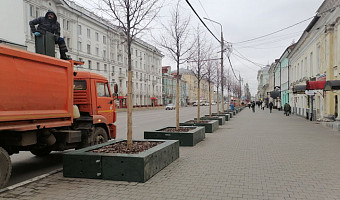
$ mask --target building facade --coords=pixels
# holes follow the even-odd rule
[[[176,75],[178,73],[172,72],[171,71],[171,67],[169,66],[164,66],[166,67],[162,67],[162,89],[163,93],[162,95],[163,99],[163,103],[164,105],[169,104],[176,104],[176,86],[177,82]],[[180,94],[179,98],[180,102],[180,106],[187,106],[188,94],[188,86],[186,81],[182,80],[182,76],[180,74]]]
[[[209,81],[205,80],[207,79],[202,79],[200,83],[200,97],[198,97],[197,85],[198,85],[197,79],[193,73],[193,72],[187,69],[180,68],[180,75],[182,75],[183,81],[184,79],[187,83],[188,87],[188,96],[187,103],[191,105],[196,102],[200,99],[200,101],[209,101]],[[210,85],[210,90],[212,100],[213,98],[214,85],[212,82]]]
[[[23,0],[23,9],[25,40],[25,44],[29,51],[35,52],[34,35],[30,33],[30,29],[28,25],[29,21],[41,16],[44,16],[47,10],[53,10],[56,14],[61,27],[61,37],[64,37],[66,43],[69,50],[68,55],[75,60],[84,61],[85,65],[75,67],[76,70],[84,70],[94,72],[105,76],[109,81],[111,89],[116,82],[119,87],[119,96],[123,102],[127,95],[127,52],[125,38],[120,29],[112,24],[107,20],[101,18],[93,13],[71,1],[67,0]],[[132,45],[133,94],[133,106],[161,104],[162,94],[162,74],[161,69],[163,56],[159,50],[153,46],[137,38]],[[56,48],[56,56],[58,56],[58,48]],[[2,13],[0,16],[6,14]]]

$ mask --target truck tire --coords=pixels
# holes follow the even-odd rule
[[[104,128],[100,127],[96,127],[93,135],[92,136],[92,141],[91,145],[94,145],[103,143],[108,141],[108,138],[107,133]]]
[[[12,171],[12,164],[9,156],[6,150],[0,147],[0,189],[6,186],[11,175]]]
[[[34,149],[30,150],[31,153],[36,156],[41,157],[46,156],[50,154],[52,150],[48,147],[44,147],[46,148]]]

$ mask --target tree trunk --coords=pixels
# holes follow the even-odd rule
[[[179,105],[180,97],[179,99],[180,93],[179,89],[180,89],[179,83],[180,85],[179,80],[179,75],[177,72],[176,83],[176,130],[179,130],[179,109],[180,103]]]
[[[197,90],[197,98],[198,96],[197,100],[198,98],[197,109],[197,121],[199,124],[200,120],[200,81],[198,81],[198,88],[197,86],[198,90],[197,88],[198,92]]]
[[[131,49],[131,44],[132,42],[129,35],[128,37],[127,47],[128,49],[128,85],[127,104],[127,147],[128,149],[132,149],[132,107],[133,109],[132,100],[132,86],[133,88],[132,79],[132,72]]]
[[[217,87],[217,114],[220,114],[219,105],[219,91]]]
[[[211,106],[212,102],[211,98],[211,94],[210,81],[208,85],[209,87],[209,115],[210,117],[212,113],[211,110]]]

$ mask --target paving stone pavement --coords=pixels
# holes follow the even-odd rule
[[[311,122],[296,116],[284,116],[283,112],[275,110],[271,113],[267,110],[258,110],[254,113],[246,107],[245,109],[220,128],[216,132],[207,134],[205,140],[193,147],[180,147],[180,158],[168,166],[145,183],[124,182],[100,180],[64,178],[60,172],[29,184],[0,194],[0,199],[65,200],[83,200],[96,199],[100,200],[117,199],[156,199],[192,199],[213,200],[238,199],[266,199],[270,200],[277,199],[291,200],[306,199],[324,200],[329,199],[335,200],[340,199],[340,133],[324,127],[315,122]]]

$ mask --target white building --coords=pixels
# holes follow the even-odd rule
[[[15,26],[17,32],[24,30],[25,36],[25,44],[28,50],[33,52],[35,51],[34,40],[34,36],[30,32],[29,21],[44,15],[49,10],[53,10],[56,14],[61,27],[61,37],[64,37],[69,50],[68,54],[75,60],[85,61],[84,65],[80,67],[75,67],[79,70],[84,70],[98,73],[108,78],[111,88],[115,82],[119,87],[119,95],[122,98],[127,95],[127,53],[125,39],[122,32],[120,32],[118,27],[113,25],[108,21],[103,19],[82,7],[69,0],[18,0],[23,2],[23,9],[16,9],[16,13],[23,11],[24,24]],[[161,81],[162,74],[161,69],[163,56],[160,51],[153,46],[138,39],[132,45],[133,94],[133,105],[151,105],[152,100],[157,99],[161,100],[162,90],[162,85]],[[8,12],[0,12],[0,18],[3,19]],[[59,57],[59,51],[56,45],[56,56]],[[8,3],[13,0],[5,0]],[[0,32],[7,31],[5,29]]]

